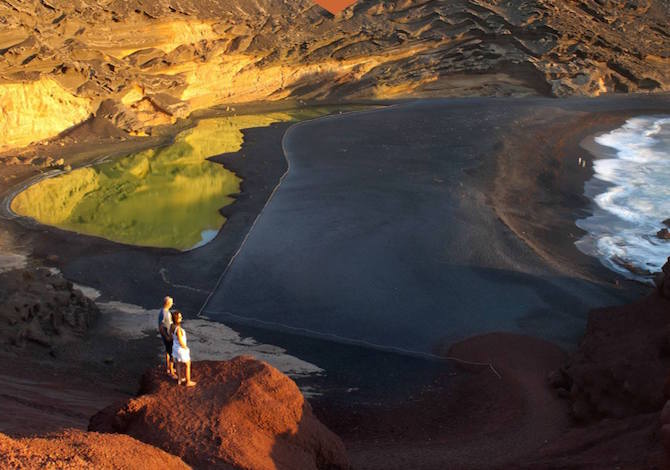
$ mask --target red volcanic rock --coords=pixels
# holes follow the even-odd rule
[[[119,406],[112,406],[92,417],[89,428],[96,431],[124,433],[178,455],[191,465],[208,468],[277,469],[349,469],[348,459],[342,441],[315,418],[310,407],[294,382],[270,365],[242,355],[229,361],[218,362],[206,361],[193,363],[193,378],[199,383],[193,388],[183,387],[166,378],[160,367],[149,370],[142,379],[141,395]]]
[[[670,468],[670,459],[664,462],[664,451],[670,458],[670,404],[665,402],[670,396],[670,380],[666,380],[670,373],[670,300],[656,293],[629,305],[594,310],[590,312],[586,333],[577,351],[565,367],[549,376],[550,383],[572,402],[572,415],[586,424],[570,428],[558,438],[541,447],[536,456],[519,467],[528,470],[544,470],[574,468],[595,469],[655,469]]]
[[[637,302],[626,306],[597,309],[590,312],[586,332],[578,350],[566,367],[561,370],[559,379],[552,377],[553,384],[572,400],[574,417],[584,421],[602,418],[618,418],[659,411],[667,399],[664,395],[664,384],[670,372],[670,301],[655,293]]]
[[[0,468],[7,469],[31,468],[104,469],[118,469],[159,468],[163,470],[182,470],[191,468],[180,459],[161,450],[124,435],[103,434],[70,430],[46,437],[14,439],[0,433]]]

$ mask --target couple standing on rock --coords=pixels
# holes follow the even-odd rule
[[[165,348],[166,370],[169,376],[178,380],[178,384],[182,384],[189,387],[197,384],[191,380],[191,368],[190,351],[187,345],[186,333],[182,327],[182,316],[181,312],[177,310],[169,312],[173,304],[173,300],[170,296],[166,296],[158,317],[158,328],[164,343]]]

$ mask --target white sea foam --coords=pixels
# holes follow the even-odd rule
[[[577,221],[577,225],[588,233],[577,244],[578,248],[589,255],[597,256],[606,266],[631,278],[649,279],[645,272],[658,272],[670,253],[670,241],[657,238],[656,233],[664,226],[663,221],[670,218],[670,116],[644,116],[630,119],[620,128],[595,138],[596,143],[614,149],[614,156],[594,160],[593,164],[595,175],[585,186],[585,194],[594,201],[593,215]]]

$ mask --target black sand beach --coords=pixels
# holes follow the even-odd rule
[[[580,119],[585,109],[616,108],[616,102],[601,100],[573,100],[573,112],[565,101],[472,99],[417,102],[380,110],[320,119],[292,126],[283,139],[290,172],[259,219],[242,250],[202,313],[230,324],[239,323],[410,353],[431,353],[436,345],[491,331],[517,332],[541,337],[567,347],[577,344],[589,308],[625,302],[631,294],[608,284],[586,281],[577,267],[583,256],[563,241],[579,230],[572,225],[576,212],[565,211],[555,220],[546,220],[534,207],[559,205],[559,198],[583,199],[578,189],[585,175],[568,174],[576,192],[567,195],[542,178],[553,163],[523,152],[536,138],[515,142],[514,164],[528,171],[521,179],[497,173],[503,136],[539,114],[543,123]],[[550,222],[558,229],[532,242],[552,246],[558,238],[564,244],[554,260],[539,256],[499,218],[498,211],[506,211],[505,198],[518,193],[519,188],[530,187],[515,205],[515,214],[534,226]],[[588,267],[591,279],[608,279],[609,274],[595,264]],[[577,154],[556,162],[568,171]],[[582,209],[574,204],[567,209]]]

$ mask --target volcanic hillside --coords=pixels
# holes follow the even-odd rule
[[[363,0],[334,17],[309,0],[1,0],[0,5],[0,136],[0,152],[53,136],[93,116],[107,120],[125,132],[136,134],[150,133],[153,127],[172,123],[198,109],[260,100],[385,98],[409,96],[525,95],[596,95],[606,92],[662,91],[670,90],[670,2],[666,0],[563,0],[409,0],[399,1]]]

